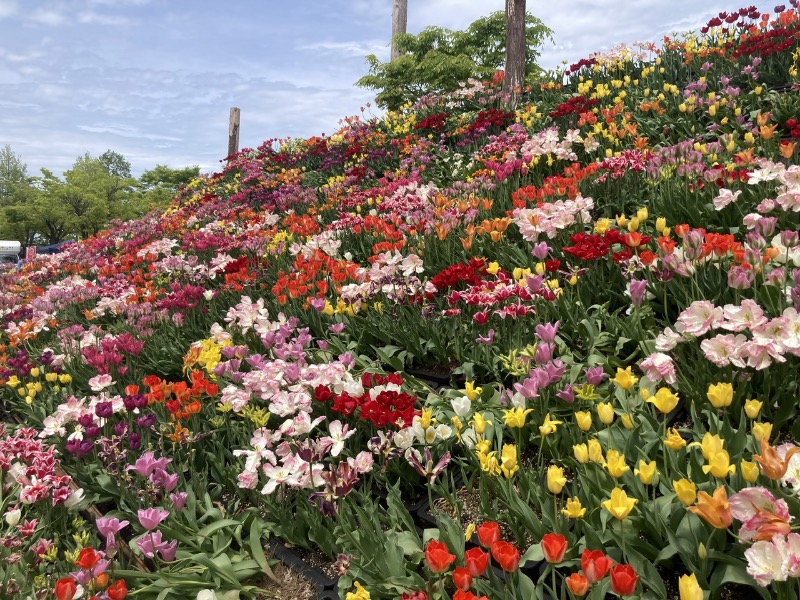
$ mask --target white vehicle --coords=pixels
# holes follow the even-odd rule
[[[21,243],[18,241],[14,241],[0,240],[0,264],[16,264],[19,260],[19,255],[21,251]]]

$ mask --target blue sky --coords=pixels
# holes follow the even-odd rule
[[[96,157],[109,148],[128,158],[135,176],[159,163],[176,168],[197,165],[204,171],[217,171],[227,149],[229,108],[236,105],[242,110],[240,147],[256,147],[269,138],[304,137],[335,132],[342,117],[359,114],[374,94],[352,84],[367,72],[364,56],[371,53],[388,60],[392,0],[236,0],[229,2],[197,0],[0,0],[0,148],[8,143],[34,176],[43,166],[59,175],[86,151]],[[713,0],[573,0],[569,2],[528,2],[528,9],[554,30],[555,44],[543,47],[541,65],[549,69],[625,42],[661,40],[662,36],[697,28],[721,10],[734,11],[745,3]],[[479,17],[504,8],[504,0],[409,0],[408,31],[414,34],[430,24],[460,30]],[[772,11],[776,2],[754,2],[763,11]],[[380,113],[367,107],[365,115]]]

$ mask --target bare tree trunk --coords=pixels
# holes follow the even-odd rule
[[[503,86],[503,92],[509,96],[509,108],[516,108],[519,98],[519,91],[524,84],[525,71],[526,45],[525,31],[526,21],[526,0],[506,0],[505,8],[506,14],[506,55],[505,74]]]
[[[393,0],[392,28],[392,38],[390,60],[393,61],[401,55],[401,53],[397,46],[395,39],[400,34],[405,34],[407,31],[407,0]]]

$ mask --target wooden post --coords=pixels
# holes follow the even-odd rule
[[[519,99],[519,91],[524,85],[525,74],[526,46],[525,31],[526,25],[526,0],[506,0],[506,54],[505,73],[502,91],[508,96],[508,108],[515,110]]]
[[[230,156],[238,152],[239,146],[240,115],[240,110],[237,106],[230,109],[229,132],[228,151],[227,156]]]
[[[395,40],[396,36],[407,32],[407,0],[394,0],[393,4],[392,27],[392,37],[390,61],[393,61],[401,55]]]

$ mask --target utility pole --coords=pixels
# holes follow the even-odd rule
[[[407,31],[407,0],[393,0],[392,29],[392,36],[390,61],[393,61],[402,54],[398,48],[395,39],[400,34],[405,34]]]

